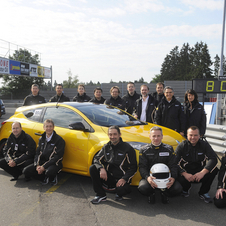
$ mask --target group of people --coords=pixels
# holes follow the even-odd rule
[[[199,128],[201,137],[204,136],[206,129],[206,115],[203,107],[199,102],[197,93],[190,88],[185,94],[183,106],[175,97],[173,88],[169,86],[164,87],[164,84],[160,82],[156,84],[156,91],[149,95],[149,88],[147,84],[140,85],[140,94],[137,93],[135,89],[135,85],[132,81],[127,84],[127,94],[120,98],[120,88],[114,85],[110,90],[111,97],[109,99],[105,99],[102,95],[103,90],[99,87],[94,89],[94,97],[92,98],[87,95],[85,91],[85,87],[82,83],[78,87],[78,93],[73,99],[73,101],[80,102],[91,102],[99,104],[105,104],[117,107],[125,111],[142,121],[153,123],[170,128],[185,136],[187,129],[191,126],[196,126]],[[33,84],[31,88],[31,94],[27,96],[24,100],[23,106],[44,103],[46,102],[45,98],[39,94],[39,85]],[[56,95],[50,98],[49,102],[60,102],[71,101],[63,92],[63,88],[62,84],[56,84]]]
[[[61,170],[63,166],[62,163],[64,152],[65,145],[65,141],[54,130],[54,122],[50,119],[45,119],[43,126],[44,132],[39,140],[38,146],[36,149],[36,144],[32,137],[28,134],[23,131],[22,127],[20,122],[16,122],[12,123],[12,132],[7,140],[3,149],[4,158],[0,159],[0,167],[12,176],[11,181],[18,180],[19,176],[23,174],[25,175],[25,181],[29,181],[34,178],[41,180],[43,184],[48,184],[49,182],[54,185],[58,184],[57,175]]]
[[[202,199],[207,203],[213,202],[208,193],[215,177],[219,171],[218,178],[218,185],[214,202],[217,207],[226,207],[226,190],[225,186],[226,174],[226,156],[223,157],[220,172],[217,168],[217,156],[208,142],[200,138],[204,136],[206,128],[206,116],[203,106],[199,103],[197,93],[191,89],[185,93],[185,98],[183,106],[174,96],[174,92],[173,88],[168,86],[164,87],[163,83],[156,83],[156,92],[149,94],[149,87],[144,83],[140,88],[140,95],[136,93],[134,83],[130,82],[127,86],[127,94],[121,98],[118,86],[113,86],[110,90],[111,97],[106,100],[102,97],[102,89],[98,87],[94,90],[94,96],[92,99],[86,94],[84,85],[78,85],[78,93],[72,101],[85,102],[103,103],[114,106],[126,111],[142,121],[158,124],[150,129],[150,139],[151,143],[144,146],[140,149],[139,160],[139,171],[142,178],[139,184],[138,188],[141,194],[148,196],[148,202],[154,205],[155,199],[156,191],[160,191],[162,203],[166,204],[169,203],[169,197],[180,194],[185,197],[189,197],[192,183],[202,183],[198,195]],[[25,180],[29,181],[33,177],[37,177],[41,178],[44,184],[50,183],[57,184],[57,174],[62,168],[62,160],[64,152],[65,142],[54,130],[54,123],[50,118],[44,122],[44,128],[45,132],[40,138],[37,150],[35,143],[31,137],[23,131],[20,123],[15,121],[12,125],[12,133],[8,139],[4,148],[4,152],[5,158],[0,160],[0,167],[13,176],[12,180],[16,180],[23,172],[25,176]],[[115,199],[119,201],[127,194],[131,192],[130,185],[132,178],[137,171],[137,163],[135,150],[127,143],[122,140],[119,127],[115,126],[111,126],[108,130],[109,141],[94,158],[94,164],[90,166],[90,174],[93,184],[93,188],[96,194],[95,198],[90,201],[95,205],[107,199],[106,192],[112,192],[116,193]],[[150,170],[154,165],[159,163],[163,163],[169,168],[171,175],[165,188],[159,189],[154,174],[150,174]],[[164,126],[174,130],[187,138],[186,140],[179,144],[175,151],[170,145],[162,143],[163,136],[161,127],[157,125]],[[39,95],[39,87],[34,83],[31,88],[32,94],[26,97],[24,101],[24,106],[35,104],[46,103],[45,98]],[[62,84],[56,85],[56,95],[49,100],[51,102],[59,102],[70,101],[70,99],[64,95]]]
[[[157,192],[160,192],[162,203],[169,204],[169,198],[177,195],[181,195],[186,198],[189,197],[192,183],[201,183],[198,196],[207,203],[213,202],[208,193],[211,187],[213,181],[218,172],[217,163],[217,157],[214,151],[207,141],[200,139],[200,132],[198,127],[194,126],[189,127],[187,131],[187,139],[178,145],[175,151],[170,145],[162,143],[163,135],[161,127],[155,126],[151,128],[149,136],[151,143],[141,147],[139,155],[139,171],[142,178],[139,183],[138,189],[140,193],[148,197],[148,202],[153,205],[156,201],[155,197]],[[115,126],[111,126],[108,130],[108,134],[110,141],[104,145],[100,152],[95,156],[93,165],[90,166],[90,175],[92,179],[94,192],[95,191],[96,195],[91,201],[94,205],[107,200],[106,192],[111,192],[115,193],[115,200],[120,201],[123,197],[131,192],[130,186],[131,180],[137,170],[136,154],[134,149],[127,143],[122,140],[119,127]],[[219,208],[226,207],[226,191],[225,187],[226,177],[226,157],[224,155],[218,178],[218,188],[214,200],[214,204]],[[166,173],[164,170],[158,174],[151,173],[152,167],[160,163],[168,167],[170,174],[169,178],[165,179]],[[165,187],[162,187],[157,183],[158,179],[164,179],[166,181]],[[160,178],[155,178],[157,174]]]

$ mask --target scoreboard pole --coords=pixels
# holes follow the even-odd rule
[[[224,42],[225,26],[225,18],[226,4],[226,0],[224,0],[224,4],[223,19],[222,36],[221,52],[220,67],[218,74],[218,77],[220,81],[220,78],[224,76],[223,73],[223,58],[224,60],[223,56]],[[217,105],[216,120],[216,124],[220,125],[221,119],[220,120],[221,114],[221,102],[222,96],[221,94],[217,94]]]

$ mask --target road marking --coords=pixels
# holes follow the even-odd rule
[[[30,215],[39,205],[42,202],[38,201],[32,205],[34,206],[27,208],[29,209],[25,209],[19,216],[19,220],[20,222]],[[67,174],[66,176],[59,181],[57,185],[53,186],[47,191],[43,194],[47,194],[49,195],[53,193],[55,191],[63,184],[73,175],[71,174]],[[17,226],[21,225],[20,223],[16,222],[12,223],[11,222],[10,226]]]
[[[66,176],[59,181],[57,185],[53,186],[47,191],[44,193],[51,194],[55,191],[64,183],[73,175],[71,174],[67,174]]]

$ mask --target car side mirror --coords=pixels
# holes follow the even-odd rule
[[[69,129],[76,130],[87,131],[87,130],[82,122],[77,122],[73,123],[69,125]]]

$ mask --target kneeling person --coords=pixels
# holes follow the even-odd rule
[[[178,180],[181,184],[183,188],[182,196],[189,197],[189,191],[191,187],[191,183],[202,183],[198,195],[202,199],[207,203],[213,202],[208,193],[210,189],[212,183],[215,177],[218,172],[217,163],[217,158],[215,153],[211,146],[206,141],[200,140],[200,133],[198,127],[192,125],[187,131],[187,139],[180,143],[175,150],[177,158],[177,162],[179,166],[179,175]]]
[[[181,185],[176,181],[177,175],[177,170],[178,172],[176,161],[176,157],[172,146],[162,143],[163,136],[161,127],[155,126],[151,128],[150,133],[151,144],[147,144],[140,149],[139,164],[139,170],[142,178],[139,184],[138,189],[142,194],[148,196],[148,201],[151,205],[155,203],[155,190],[159,189],[157,184],[155,182],[156,178],[150,175],[150,170],[158,164],[161,163],[166,165],[169,169],[171,173],[171,177],[169,178],[165,188],[160,188],[162,203],[167,204],[169,201],[168,196],[174,196],[181,193],[182,189]]]
[[[218,183],[216,195],[214,199],[214,203],[216,207],[221,208],[226,207],[226,186],[225,188],[226,182],[226,154],[224,154],[224,156],[222,158],[220,170],[218,176]]]
[[[22,173],[23,168],[31,164],[34,160],[35,152],[36,148],[36,144],[32,137],[24,132],[22,129],[21,124],[20,122],[14,122],[12,125],[12,132],[8,139],[7,140],[5,145],[3,149],[4,157],[4,158],[0,160],[0,168],[4,169],[7,173],[11,174],[14,177],[10,180],[12,181],[17,180],[18,178]]]
[[[133,176],[135,175],[137,168],[136,154],[134,149],[127,143],[122,141],[120,130],[118,126],[111,126],[108,130],[108,134],[110,141],[106,144],[103,147],[98,154],[94,157],[94,164],[90,166],[90,175],[92,179],[93,184],[93,188],[96,193],[96,197],[91,201],[93,204],[97,204],[101,202],[106,200],[106,191],[110,191],[116,193],[115,199],[119,201],[123,199],[122,197],[131,192],[130,183]]]
[[[65,142],[62,137],[57,134],[54,130],[54,123],[51,119],[47,119],[44,121],[44,125],[43,127],[45,131],[42,135],[42,136],[39,140],[38,148],[37,148],[35,157],[34,159],[34,163],[24,168],[25,179],[30,180],[31,177],[37,177],[40,179],[44,179],[42,184],[48,184],[49,180],[52,184],[56,185],[57,183],[57,175],[61,170],[63,166],[62,163],[64,153],[65,143]]]

